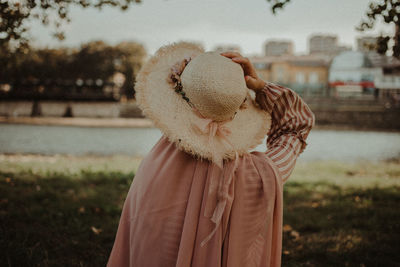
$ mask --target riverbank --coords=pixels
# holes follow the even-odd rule
[[[71,118],[55,117],[10,117],[0,116],[0,124],[23,124],[28,125],[51,126],[64,126],[85,127],[118,128],[153,128],[154,124],[149,119],[143,118],[79,118],[75,117]],[[352,126],[344,125],[320,125],[316,124],[313,129],[318,130],[333,130],[346,131],[350,130],[359,131],[364,131],[368,130],[370,131],[393,132],[400,132],[400,129],[386,129],[371,127]]]
[[[121,128],[150,128],[154,127],[153,123],[149,119],[141,118],[79,118],[75,117],[71,118],[55,117],[6,117],[2,116],[4,117],[0,117],[0,123],[11,124],[43,125],[50,126],[65,126],[88,127],[98,127]]]
[[[27,263],[31,266],[104,266],[108,258],[114,239],[124,200],[141,159],[127,156],[51,156],[15,154],[13,155],[0,155],[0,247],[0,262],[10,266],[23,266]],[[391,161],[350,163],[334,161],[322,161],[297,164],[288,182],[284,187],[283,255],[282,266],[395,266],[400,260],[399,249],[400,227],[398,223],[400,216],[396,208],[400,199],[400,163],[397,159]]]

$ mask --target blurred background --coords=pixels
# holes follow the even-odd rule
[[[207,50],[236,51],[250,58],[261,77],[265,80],[289,87],[302,97],[316,115],[316,125],[308,137],[306,150],[298,157],[297,165],[285,187],[285,202],[283,266],[399,266],[400,217],[396,210],[400,194],[400,2],[396,0],[258,0],[254,1],[232,0],[197,1],[187,0],[42,0],[0,1],[0,266],[100,266],[105,264],[112,246],[123,202],[140,161],[162,135],[142,114],[135,101],[135,78],[143,63],[161,46],[181,40],[199,43]],[[255,150],[265,151],[265,142]]]

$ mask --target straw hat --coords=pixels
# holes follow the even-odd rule
[[[150,58],[137,75],[137,82],[135,87],[137,102],[145,115],[179,148],[199,158],[211,160],[221,166],[222,159],[233,159],[237,155],[242,155],[262,142],[270,127],[271,123],[270,114],[257,107],[246,86],[243,70],[240,65],[216,52],[205,52],[198,45],[186,42],[180,42],[162,47]]]

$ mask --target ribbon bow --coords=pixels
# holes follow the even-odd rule
[[[193,107],[195,114],[199,117],[196,121],[192,122],[192,127],[202,134],[204,135],[208,135],[208,141],[209,145],[213,144],[216,136],[218,136],[221,141],[233,149],[232,143],[228,140],[227,136],[231,135],[231,131],[225,124],[231,121],[232,119],[220,122],[213,121],[212,119],[204,117],[197,109]],[[215,150],[212,154],[212,160],[216,165],[222,169],[224,153],[221,153]]]
[[[222,137],[222,138],[226,138],[231,132],[231,130],[224,125],[227,121],[223,122],[216,122],[211,119],[201,118],[193,124],[197,127],[198,130],[205,134],[209,134],[209,140],[216,135]]]
[[[217,198],[217,202],[210,220],[215,223],[215,227],[212,231],[201,243],[202,247],[210,240],[217,230],[227,205],[227,201],[231,199],[229,195],[229,187],[232,181],[234,173],[238,164],[238,153],[235,151],[235,160],[231,169],[223,170],[223,154],[214,151],[212,155],[212,168],[208,195],[208,199],[211,197]],[[216,136],[229,147],[234,148],[231,142],[227,138],[231,133],[231,131],[225,124],[233,119],[221,122],[217,122],[205,117],[195,108],[192,108],[199,118],[199,119],[192,123],[193,127],[202,134],[207,135],[209,144],[212,145]],[[218,188],[215,183],[216,176],[217,174],[214,164],[222,170],[222,177],[218,177],[219,179]],[[207,212],[209,208],[205,208],[204,216],[208,216]]]

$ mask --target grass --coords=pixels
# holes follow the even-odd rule
[[[104,266],[106,262],[114,240],[122,205],[140,159],[125,157],[77,157],[59,156],[55,157],[24,155],[2,155],[0,161],[0,266]],[[345,163],[324,161],[307,163],[299,162],[284,189],[283,266],[396,266],[400,260],[400,214],[397,209],[400,198],[400,165],[399,161],[373,163],[369,162]]]
[[[396,266],[400,261],[400,257],[398,253],[400,246],[398,241],[400,237],[400,215],[397,209],[400,200],[399,187],[383,188],[374,187],[361,189],[357,188],[348,188],[344,189],[338,186],[327,183],[302,183],[292,182],[285,188],[284,239],[283,261],[285,266]]]
[[[106,172],[83,172],[72,176],[55,173],[42,176],[27,172],[19,173],[0,173],[1,210],[0,243],[1,257],[0,266],[104,266],[112,245],[121,210],[121,206],[134,173]]]

